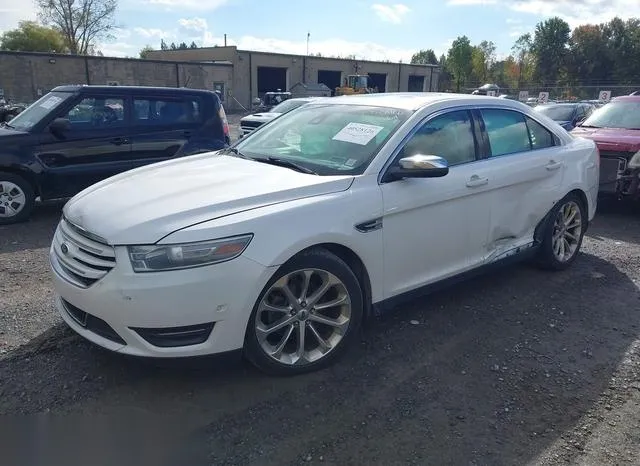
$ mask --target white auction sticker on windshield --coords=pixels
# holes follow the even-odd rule
[[[339,141],[347,142],[355,144],[363,145],[367,144],[385,127],[351,122],[338,132],[332,139]]]
[[[51,96],[40,104],[40,107],[47,109],[51,109],[55,106],[62,101],[62,98],[54,96]]]

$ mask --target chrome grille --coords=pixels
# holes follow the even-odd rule
[[[115,267],[115,251],[113,247],[99,240],[93,235],[78,228],[63,218],[56,229],[51,249],[51,259],[54,270],[64,279],[81,288],[87,288],[105,276],[109,271]]]

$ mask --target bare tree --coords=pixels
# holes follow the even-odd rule
[[[116,28],[114,16],[117,6],[117,0],[35,0],[38,8],[41,21],[60,30],[68,45],[70,53],[83,55],[88,54],[97,39],[106,39],[111,37],[111,32]]]

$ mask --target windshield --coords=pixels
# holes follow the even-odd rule
[[[24,131],[29,131],[44,118],[65,101],[73,96],[73,93],[61,92],[50,92],[38,100],[28,107],[9,122],[9,125],[13,128]]]
[[[261,159],[272,157],[291,161],[307,167],[322,175],[336,175],[361,174],[366,168],[386,141],[412,113],[401,109],[354,105],[309,104],[276,119],[236,145],[237,150],[246,156]]]
[[[272,108],[271,111],[273,113],[286,113],[305,104],[309,103],[309,101],[291,100],[287,100]]]
[[[571,105],[544,105],[534,108],[539,112],[550,118],[555,121],[571,121],[574,113],[575,106]]]
[[[589,118],[587,118],[581,126],[629,129],[640,129],[640,101],[613,101],[596,110]]]

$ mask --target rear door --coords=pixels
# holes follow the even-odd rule
[[[128,136],[129,115],[126,98],[88,93],[78,97],[71,107],[63,107],[55,117],[69,119],[70,128],[61,135],[56,136],[46,127],[43,131],[34,152],[44,167],[41,184],[42,197],[46,199],[70,197],[92,184],[131,168],[130,159],[131,147]]]
[[[133,166],[137,167],[169,159],[176,155],[192,138],[196,137],[204,122],[203,105],[202,98],[190,95],[165,95],[163,96],[137,96],[133,98],[132,117],[132,133],[131,140],[132,162]]]
[[[492,186],[491,209],[491,223],[488,241],[489,254],[488,261],[497,260],[524,247],[531,246],[535,228],[559,199],[564,196],[562,180],[565,167],[565,161],[556,137],[544,126],[520,112],[510,109],[486,108],[478,111],[487,140],[487,160],[483,163]]]

